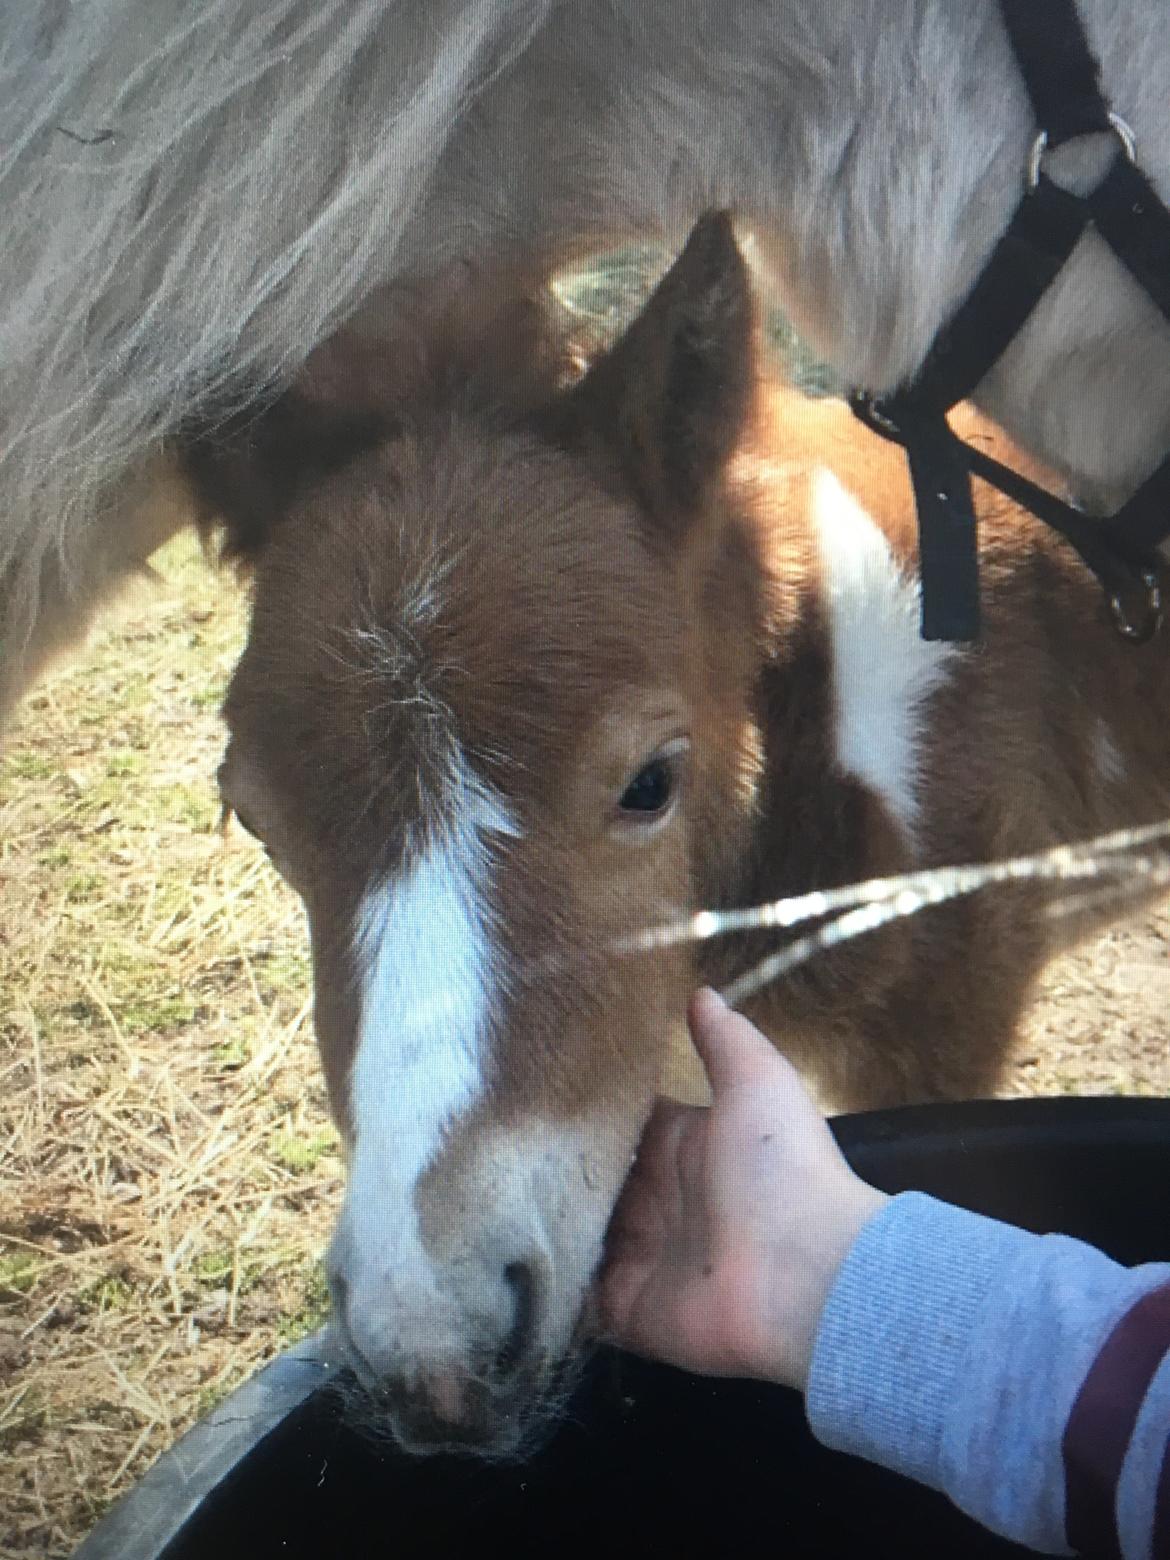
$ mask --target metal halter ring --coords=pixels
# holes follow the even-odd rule
[[[1134,133],[1128,123],[1117,114],[1109,110],[1107,118],[1111,127],[1121,145],[1124,155],[1132,165],[1137,162],[1136,141]],[[1039,181],[1042,160],[1048,146],[1048,139],[1046,131],[1041,131],[1036,137],[1032,145],[1028,166],[1028,189],[1035,189]]]
[[[1163,615],[1160,585],[1157,574],[1151,570],[1142,570],[1140,580],[1144,590],[1144,610],[1142,616],[1136,620],[1128,616],[1120,595],[1116,593],[1109,598],[1109,608],[1116,631],[1125,639],[1136,644],[1143,644],[1152,639],[1161,628]]]
[[[898,422],[889,412],[883,400],[877,396],[863,391],[855,391],[849,395],[849,404],[854,413],[872,432],[905,448],[907,442],[906,436]]]

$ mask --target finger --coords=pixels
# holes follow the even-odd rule
[[[664,1240],[665,1222],[661,1200],[650,1177],[633,1175],[626,1183],[611,1214],[604,1238],[606,1260],[613,1256],[629,1257],[659,1247]]]
[[[717,992],[702,987],[692,998],[688,1014],[688,1021],[694,1043],[706,1070],[713,1093],[717,1096],[753,1074],[760,1061],[773,1062],[778,1055],[770,1042],[748,1019],[730,1009]]]
[[[678,1121],[689,1119],[696,1114],[701,1114],[705,1107],[692,1105],[659,1094],[655,1099],[641,1137],[637,1151],[638,1158],[655,1151],[658,1144],[666,1142],[677,1129]]]
[[[705,1123],[708,1109],[660,1099],[656,1105],[631,1169],[612,1211],[605,1238],[607,1257],[620,1256],[624,1261],[651,1255],[655,1261],[664,1248],[671,1230],[683,1215],[687,1200],[687,1146],[697,1135],[694,1130],[696,1118]]]
[[[594,1281],[594,1296],[602,1326],[616,1341],[625,1342],[630,1337],[634,1314],[658,1264],[658,1248],[649,1249],[637,1241],[628,1241],[620,1234],[615,1238],[607,1235],[602,1262]]]
[[[634,1183],[644,1187],[647,1183],[664,1190],[675,1178],[679,1148],[691,1119],[704,1113],[704,1107],[698,1107],[659,1097],[656,1101],[639,1143],[626,1185]]]
[[[679,1195],[679,1156],[690,1119],[698,1108],[659,1100],[644,1135],[633,1164],[611,1214],[608,1238],[663,1243],[667,1222],[676,1217]]]

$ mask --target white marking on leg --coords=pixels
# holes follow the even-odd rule
[[[822,470],[813,477],[812,504],[829,616],[836,699],[836,755],[842,769],[875,790],[911,838],[921,812],[918,788],[924,707],[931,694],[944,683],[956,651],[951,645],[923,641],[920,635],[920,584],[899,564],[884,533],[830,471]]]
[[[360,910],[356,932],[361,1004],[358,1036],[350,1083],[355,1136],[339,1243],[352,1304],[349,1320],[357,1341],[371,1359],[396,1348],[398,1330],[436,1288],[436,1279],[421,1240],[413,1191],[442,1145],[445,1131],[481,1097],[484,1086],[484,1041],[499,981],[484,901],[491,877],[490,837],[519,833],[503,802],[457,762],[425,850],[393,881],[371,889]]]

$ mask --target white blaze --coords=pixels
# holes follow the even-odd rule
[[[458,763],[437,812],[441,818],[421,855],[407,860],[400,876],[368,891],[355,926],[361,996],[359,1028],[350,1084],[354,1143],[341,1228],[356,1337],[375,1355],[386,1339],[373,1311],[380,1311],[391,1328],[397,1300],[411,1310],[436,1284],[419,1232],[413,1190],[441,1147],[445,1131],[480,1098],[484,1085],[484,1045],[497,977],[484,902],[491,871],[490,836],[518,833],[502,801]]]
[[[931,693],[943,683],[956,650],[950,645],[922,640],[920,633],[920,585],[899,564],[884,533],[830,471],[820,470],[813,479],[812,504],[829,617],[836,702],[836,755],[841,767],[879,795],[911,838],[919,815],[918,779],[924,707]]]

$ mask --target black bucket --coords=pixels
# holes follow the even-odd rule
[[[110,1512],[77,1552],[75,1560],[369,1560],[375,1557],[474,1555],[718,1556],[730,1553],[944,1560],[1025,1553],[979,1529],[941,1496],[818,1445],[808,1432],[799,1396],[783,1388],[701,1378],[610,1352],[596,1358],[560,1428],[543,1451],[525,1465],[491,1465],[455,1458],[414,1459],[357,1438],[340,1422],[333,1385],[339,1375],[317,1338],[286,1354],[235,1394],[158,1461],[139,1487]],[[1037,1231],[1059,1231],[1091,1241],[1127,1265],[1170,1256],[1170,1100],[1053,1099],[920,1107],[836,1119],[834,1129],[853,1166],[868,1180],[890,1192],[916,1188]]]

